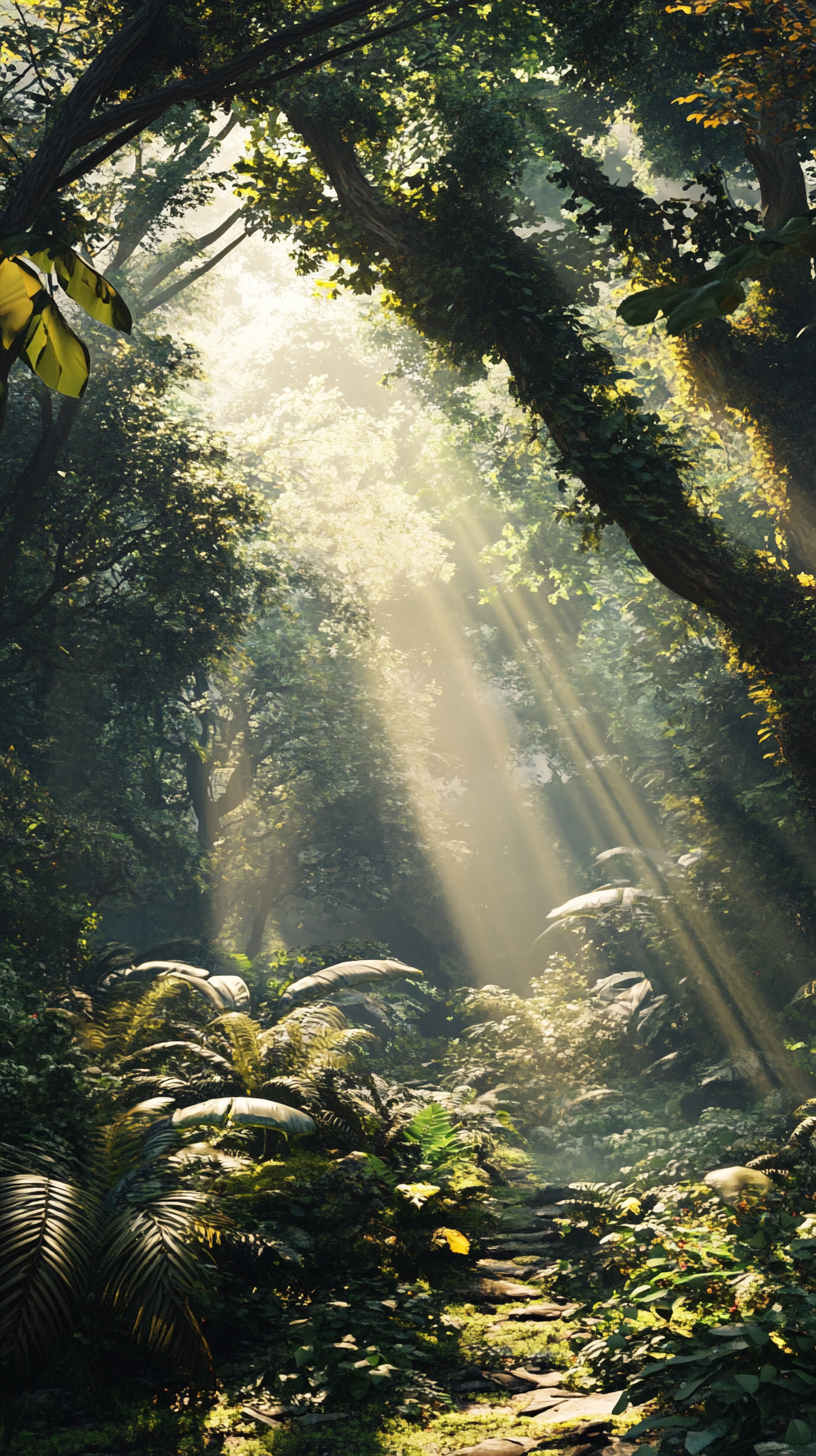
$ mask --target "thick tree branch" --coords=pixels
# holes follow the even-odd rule
[[[63,167],[77,146],[82,127],[101,96],[110,88],[123,64],[149,32],[163,6],[163,0],[146,0],[139,11],[107,44],[79,79],[62,104],[44,140],[18,181],[0,217],[0,233],[17,233],[32,225],[45,201],[53,191]]]
[[[168,276],[192,257],[205,250],[220,239],[233,225],[242,214],[243,209],[238,207],[225,220],[209,233],[175,251],[169,259],[165,259],[145,278],[142,288],[145,295],[157,288]]]
[[[213,257],[162,291],[142,307],[138,308],[138,317],[143,317],[169,301],[197,280],[205,275],[214,268],[242,242],[246,239],[248,233],[244,232],[230,242]]]
[[[353,145],[339,136],[334,129],[325,126],[318,118],[312,117],[306,107],[294,97],[284,100],[284,108],[291,123],[302,136],[326,173],[342,204],[369,236],[390,256],[398,256],[416,251],[418,240],[396,210],[386,205],[361,170]]]
[[[791,575],[735,540],[689,501],[676,448],[650,417],[640,415],[637,401],[607,391],[617,372],[609,352],[583,334],[537,244],[509,230],[486,198],[477,202],[452,190],[448,204],[443,196],[438,221],[420,236],[394,215],[362,173],[348,146],[334,135],[330,123],[310,117],[302,134],[337,192],[340,202],[378,250],[389,236],[402,246],[390,270],[389,284],[416,328],[441,344],[453,361],[500,355],[509,366],[516,398],[546,424],[566,469],[582,483],[585,507],[601,521],[617,522],[647,570],[669,590],[717,618],[730,635],[740,662],[759,672],[771,691],[779,744],[812,810],[816,814],[816,727],[812,707],[816,692],[816,595]]]

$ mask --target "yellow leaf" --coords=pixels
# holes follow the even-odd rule
[[[29,323],[33,310],[33,300],[42,289],[42,282],[33,271],[17,261],[6,258],[0,262],[0,333],[4,347],[8,349],[22,329]]]
[[[440,1244],[445,1241],[453,1253],[467,1255],[470,1250],[470,1243],[466,1236],[457,1230],[445,1227],[440,1227],[434,1231],[433,1242]]]
[[[396,1189],[415,1206],[419,1209],[432,1196],[440,1191],[439,1185],[435,1185],[419,1183],[403,1183],[396,1185]]]
[[[621,1213],[639,1215],[641,1211],[641,1206],[640,1202],[637,1198],[631,1197],[623,1201],[619,1210]]]
[[[84,392],[89,374],[89,356],[87,348],[65,321],[53,301],[48,299],[30,322],[25,349],[25,355],[32,369],[47,386],[67,396],[80,398]]]
[[[54,264],[57,276],[64,291],[90,316],[98,321],[118,330],[129,333],[132,328],[132,320],[130,312],[117,290],[100,274],[71,250],[55,255]]]

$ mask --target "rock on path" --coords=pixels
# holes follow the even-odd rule
[[[575,1397],[574,1393],[560,1391],[556,1389],[537,1390],[516,1413],[520,1416],[542,1418],[550,1425],[564,1420],[585,1421],[611,1416],[615,1407],[624,1391],[620,1390],[602,1394]]]
[[[533,1291],[525,1285],[502,1279],[479,1278],[471,1284],[456,1291],[455,1298],[475,1303],[487,1303],[491,1304],[517,1302],[535,1295]]]
[[[570,1318],[581,1306],[574,1304],[539,1303],[527,1305],[523,1310],[511,1311],[506,1318],[513,1321],[549,1321]]]

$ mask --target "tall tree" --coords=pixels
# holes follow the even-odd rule
[[[804,192],[772,204],[766,174],[758,175],[772,230],[758,236],[756,214],[732,202],[716,165],[743,168],[730,128],[708,129],[705,160],[688,138],[694,129],[671,104],[687,77],[715,70],[724,47],[718,9],[690,22],[651,3],[616,2],[603,7],[559,6],[543,11],[499,6],[477,23],[472,15],[430,29],[419,44],[384,45],[375,59],[354,59],[279,93],[281,108],[304,149],[300,160],[281,120],[258,118],[246,185],[258,220],[273,234],[294,230],[303,269],[339,257],[336,282],[366,291],[381,282],[398,310],[443,357],[471,369],[486,356],[506,361],[516,398],[545,426],[570,490],[568,516],[592,546],[606,522],[616,522],[647,569],[669,589],[717,618],[732,663],[747,670],[769,726],[811,809],[816,808],[816,730],[812,710],[816,645],[814,583],[802,554],[806,532],[785,494],[794,455],[801,455],[802,411],[791,402],[810,398],[809,344],[793,338],[812,319],[813,293],[808,260],[816,234],[805,220],[795,238],[777,236]],[[780,504],[778,550],[756,550],[721,526],[697,496],[694,464],[667,422],[640,406],[610,352],[588,329],[558,274],[561,259],[523,196],[524,168],[544,153],[584,234],[601,238],[605,256],[645,282],[673,282],[686,294],[705,285],[710,258],[750,239],[747,272],[761,274],[755,310],[729,324],[721,315],[744,295],[738,279],[717,287],[712,321],[700,324],[685,349],[702,392],[712,372],[722,375],[729,408],[750,398],[755,417],[773,446]],[[666,134],[699,194],[660,204],[634,187],[614,187],[581,145],[601,132],[622,103],[655,120],[642,131],[656,158]],[[801,134],[766,137],[763,146],[778,163],[804,145]],[[780,372],[794,384],[778,403]],[[807,115],[812,93],[804,84],[799,104]],[[545,79],[548,67],[561,73],[560,86]]]

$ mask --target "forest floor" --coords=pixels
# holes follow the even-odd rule
[[[0,1435],[0,1451],[12,1456],[196,1456],[202,1451],[217,1456],[395,1456],[438,1456],[467,1452],[477,1456],[522,1456],[529,1451],[553,1452],[553,1456],[625,1456],[637,1446],[622,1439],[641,1416],[636,1409],[613,1417],[620,1390],[597,1395],[580,1389],[579,1361],[568,1340],[581,1329],[580,1307],[550,1298],[541,1291],[553,1269],[533,1253],[511,1256],[517,1238],[536,1239],[551,1208],[535,1206],[536,1187],[532,1183],[502,1190],[502,1217],[493,1256],[469,1264],[458,1291],[446,1291],[445,1320],[452,1338],[440,1356],[440,1367],[427,1371],[434,1392],[419,1414],[400,1414],[372,1399],[356,1411],[335,1410],[298,1416],[226,1389],[198,1408],[161,1403],[158,1399],[113,1397],[109,1413],[103,1395],[94,1408],[109,1418],[90,1420],[83,1401],[69,1414],[68,1392],[41,1389],[16,1402],[10,1423]]]

